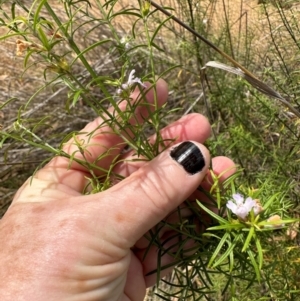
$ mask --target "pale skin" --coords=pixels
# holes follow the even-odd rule
[[[186,140],[193,141],[199,148],[205,158],[205,167],[198,173],[190,175],[169,155],[171,147],[149,162],[129,162],[134,156],[133,151],[122,155],[126,161],[115,166],[114,172],[122,175],[126,178],[104,192],[84,196],[82,192],[87,183],[88,172],[81,166],[74,163],[70,166],[67,158],[57,157],[50,162],[22,186],[15,196],[12,204],[0,222],[0,263],[0,301],[35,300],[61,300],[76,301],[103,300],[142,301],[145,295],[146,288],[155,284],[156,274],[146,275],[157,267],[157,251],[154,245],[143,261],[143,256],[148,244],[144,235],[185,201],[197,188],[201,182],[208,188],[207,177],[210,160],[209,152],[202,144],[210,135],[210,126],[206,118],[199,114],[190,114],[173,123],[160,132],[165,139],[176,138],[174,145]],[[120,135],[115,135],[108,126],[96,129],[104,121],[99,118],[85,126],[84,132],[90,133],[97,129],[90,140],[86,134],[79,136],[86,150],[85,156],[91,163],[108,149],[114,147],[110,154],[97,163],[106,169],[125,146]],[[221,181],[234,172],[234,163],[226,157],[217,157],[212,159],[213,170],[217,174],[227,171],[222,176]],[[159,80],[156,85],[159,106],[166,102],[168,93],[167,85],[163,80]],[[142,122],[148,111],[141,105],[137,110],[138,122]],[[64,148],[70,155],[76,151],[76,145],[71,140]],[[150,104],[154,102],[154,93],[151,89],[147,94],[147,100]],[[172,262],[171,256],[166,256],[162,259],[164,264]],[[139,93],[136,89],[132,96],[134,103]],[[120,102],[120,108],[124,110],[126,103]],[[82,159],[79,151],[75,157]],[[166,231],[161,240],[169,235]],[[169,270],[164,272],[159,276],[164,276]],[[152,142],[156,137],[150,137]],[[192,214],[187,211],[184,215]],[[95,170],[100,176],[101,172]]]

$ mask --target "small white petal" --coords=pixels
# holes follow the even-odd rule
[[[245,200],[244,205],[245,207],[249,208],[249,211],[251,211],[251,210],[256,204],[256,202],[251,198],[249,197]]]
[[[237,206],[233,201],[229,200],[231,201],[228,201],[226,205],[227,207],[228,208],[229,208],[235,215],[237,210]]]
[[[146,88],[146,85],[142,83],[141,79],[136,77],[134,77],[135,71],[135,69],[134,69],[130,72],[127,83],[121,84],[120,90],[129,90],[133,85],[137,83],[145,88]],[[120,94],[119,89],[117,91],[118,94]]]
[[[248,215],[251,210],[252,209],[248,210],[250,209],[244,206],[240,206],[235,214],[240,218],[243,219],[245,219]]]
[[[250,197],[247,197],[245,200],[242,195],[237,193],[238,194],[233,194],[233,200],[228,201],[226,205],[231,211],[241,219],[245,220],[249,214],[252,209],[253,209],[255,215],[257,215],[261,210],[259,207],[257,202]]]
[[[130,73],[128,78],[128,82],[127,82],[130,86],[130,84],[133,80],[134,79],[135,69],[133,69]]]
[[[137,83],[143,86],[144,87],[145,87],[147,86],[140,81],[142,80],[138,78],[134,78],[136,79],[133,79],[132,84]]]
[[[236,194],[232,194],[234,195],[232,196],[237,205],[239,205],[243,204],[244,200],[244,198],[241,194],[237,193]]]

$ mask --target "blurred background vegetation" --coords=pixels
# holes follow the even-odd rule
[[[300,119],[279,101],[262,94],[241,78],[225,71],[203,66],[210,61],[217,61],[231,65],[210,47],[196,38],[172,20],[166,21],[157,34],[151,52],[145,47],[141,47],[147,40],[142,23],[136,23],[135,15],[119,14],[108,24],[94,2],[96,1],[76,1],[81,8],[74,16],[72,25],[75,29],[73,38],[82,50],[99,41],[108,39],[112,40],[91,49],[85,53],[85,58],[99,76],[112,75],[119,79],[125,60],[129,69],[135,69],[138,77],[151,73],[154,65],[155,73],[162,76],[169,84],[169,99],[166,110],[170,112],[161,118],[161,127],[186,114],[196,112],[205,114],[213,126],[213,134],[207,145],[213,156],[225,155],[233,159],[242,169],[239,186],[263,190],[267,197],[281,191],[285,196],[278,204],[292,217],[299,218],[300,208]],[[284,96],[296,110],[300,111],[300,90],[299,85],[300,71],[300,1],[269,0],[169,0],[159,3],[173,9],[172,13]],[[61,81],[51,85],[46,84],[56,77],[50,72],[63,68],[75,57],[67,40],[63,39],[55,46],[55,52],[62,60],[56,63],[28,58],[27,67],[23,68],[25,53],[17,54],[18,35],[0,41],[1,56],[0,67],[0,105],[11,99],[0,111],[0,123],[3,132],[10,131],[18,116],[28,125],[34,125],[34,132],[51,145],[57,146],[68,133],[79,130],[96,116],[95,110],[66,82]],[[189,283],[182,281],[180,267],[161,287],[149,291],[149,301],[157,298],[155,293],[167,300],[180,299],[203,300],[300,300],[300,281],[299,270],[300,256],[297,224],[292,231],[283,231],[270,242],[270,248],[265,254],[264,281],[255,284],[251,290],[246,290],[250,280],[238,278],[235,292],[223,289],[229,279],[218,274],[210,279],[211,291],[202,291],[203,283],[209,280],[193,269],[186,271],[191,275]],[[7,209],[16,190],[50,154],[45,151],[9,137],[2,144],[0,162],[0,203],[1,215]],[[16,1],[12,11],[12,1],[1,1],[0,34],[5,35],[8,30],[6,24],[13,14],[26,17],[24,7],[29,8],[32,1]],[[118,13],[133,7],[139,7],[138,1],[102,1],[105,12],[112,8]],[[90,81],[90,75],[83,64],[77,60],[72,66],[72,72],[83,85]],[[47,1],[62,21],[69,19],[63,1]],[[149,29],[152,34],[167,17],[161,13],[152,14]],[[99,100],[105,97],[97,85],[88,87],[88,93]],[[194,287],[194,295],[186,295],[189,287]],[[168,288],[168,282],[177,283],[177,287]],[[123,47],[130,48],[124,55]],[[42,10],[41,15],[48,16]],[[75,98],[76,105],[72,106]]]

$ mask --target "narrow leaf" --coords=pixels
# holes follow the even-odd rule
[[[253,227],[251,227],[247,237],[244,244],[242,251],[243,252],[244,252],[248,249],[250,242],[252,238],[255,233],[255,228]]]
[[[247,253],[249,257],[255,271],[256,277],[259,282],[260,282],[261,279],[260,270],[258,266],[252,251],[250,250],[248,250]]]
[[[208,267],[211,267],[213,262],[214,262],[215,258],[218,256],[222,248],[226,242],[227,238],[231,235],[228,232],[227,233],[226,232],[220,241],[211,258],[208,264]]]
[[[256,246],[258,254],[258,263],[260,271],[262,269],[263,261],[263,253],[261,244],[259,238],[258,239],[256,235],[255,240]]]
[[[222,224],[229,224],[229,222],[218,215],[216,214],[205,206],[198,200],[196,200],[197,203],[200,207],[202,209],[206,212],[212,217],[218,221]]]

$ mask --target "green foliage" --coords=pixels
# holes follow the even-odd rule
[[[11,151],[25,144],[29,153],[42,148],[44,156],[35,165],[34,169],[43,165],[54,156],[63,156],[84,166],[92,174],[84,193],[94,193],[108,189],[111,185],[112,167],[101,169],[96,162],[91,163],[75,158],[76,152],[69,156],[62,147],[71,137],[84,159],[85,150],[78,138],[79,131],[67,125],[66,118],[76,119],[78,111],[90,112],[85,122],[98,115],[105,121],[98,127],[110,126],[117,135],[121,135],[128,147],[136,151],[137,160],[151,160],[171,142],[163,141],[159,131],[163,126],[189,112],[200,112],[206,115],[213,127],[213,134],[207,145],[213,156],[224,155],[232,158],[239,166],[240,171],[221,184],[219,175],[211,174],[213,181],[211,191],[201,190],[203,196],[195,202],[187,200],[185,206],[195,214],[192,219],[182,218],[180,223],[174,224],[163,221],[148,238],[151,243],[159,246],[158,263],[159,271],[169,267],[161,265],[160,258],[167,253],[173,257],[177,266],[171,278],[159,282],[154,292],[166,301],[175,298],[190,300],[298,300],[300,295],[298,274],[300,253],[295,237],[291,235],[299,217],[299,176],[300,172],[299,155],[300,124],[299,119],[299,41],[298,12],[292,8],[287,13],[279,2],[274,7],[264,4],[260,7],[261,18],[266,20],[266,46],[256,50],[255,43],[257,32],[245,21],[242,6],[237,19],[230,19],[230,9],[223,0],[218,18],[222,21],[220,27],[213,26],[216,21],[210,12],[217,12],[217,1],[170,1],[170,7],[162,7],[150,1],[142,0],[123,7],[121,1],[57,1],[57,5],[37,0],[32,3],[17,0],[12,3],[1,0],[0,9],[1,43],[16,41],[17,53],[22,58],[24,67],[16,72],[25,79],[31,72],[37,72],[37,83],[29,96],[21,98],[9,95],[0,105],[0,110],[7,114],[13,110],[13,117],[3,125],[0,135],[4,157],[3,166],[10,165]],[[136,107],[143,103],[145,93],[142,89],[138,101],[133,104],[129,102],[132,90],[136,85],[123,86],[133,68],[143,81],[148,81],[154,86],[159,77],[169,80],[170,92],[169,104],[159,108],[156,100],[147,120],[141,125],[134,123]],[[256,216],[252,210],[246,220],[241,220],[225,206],[237,192],[260,201],[263,211]],[[163,226],[176,231],[177,245],[168,248],[159,238]],[[54,95],[64,89],[56,105],[62,117],[58,119],[57,111],[44,111],[45,95]],[[122,99],[129,103],[124,111],[119,110],[118,104]],[[212,61],[220,61],[222,68],[212,68]],[[149,133],[156,133],[156,141],[149,143]],[[111,150],[99,155],[98,160],[110,155]],[[2,185],[18,187],[4,179]],[[118,118],[109,111],[110,106],[116,110]],[[100,177],[94,174],[97,169],[105,174]],[[279,220],[269,220],[277,214]],[[196,244],[189,245],[191,238]],[[58,131],[62,126],[66,131]],[[96,133],[84,133],[92,136]]]

